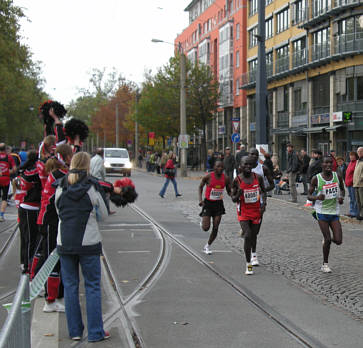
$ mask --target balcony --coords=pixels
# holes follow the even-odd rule
[[[308,10],[307,8],[303,8],[293,14],[296,16],[293,18],[292,19],[292,24],[295,25],[306,20],[308,17]]]
[[[275,73],[278,74],[289,70],[289,56],[286,56],[276,59],[275,69]]]
[[[232,93],[229,93],[225,94],[221,94],[219,102],[220,107],[226,107],[233,106],[233,95]]]
[[[266,73],[268,79],[270,77],[273,76],[273,63],[266,63]]]
[[[289,112],[278,112],[277,123],[277,127],[280,128],[288,128],[289,126]]]
[[[350,53],[348,54],[354,53],[358,54],[362,52],[363,52],[363,33],[352,33],[348,34],[341,34],[337,36],[334,37],[334,55],[340,55],[346,53]]]
[[[320,43],[312,45],[311,48],[311,62],[318,61],[322,60],[323,59],[329,58],[331,54],[330,46],[330,42],[328,41],[326,42]]]
[[[291,122],[291,127],[293,127],[306,126],[308,123],[308,116],[306,110],[298,110],[300,111],[295,111],[292,117]]]
[[[351,101],[353,102],[349,102],[341,103],[337,104],[337,111],[341,111],[346,112],[344,111],[351,112],[356,112],[363,113],[363,101],[354,101],[356,102]]]
[[[308,63],[307,58],[307,49],[306,48],[293,52],[292,59],[292,68],[296,68],[300,66],[304,65]]]
[[[221,71],[220,70],[219,76],[219,80],[220,82],[223,81],[233,80],[233,67],[228,67],[230,68],[226,68]]]

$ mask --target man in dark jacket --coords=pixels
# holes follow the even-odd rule
[[[288,172],[289,184],[290,188],[291,198],[290,202],[295,203],[297,203],[297,199],[296,180],[297,174],[299,170],[299,161],[297,156],[294,150],[294,146],[290,143],[287,144],[288,157],[287,174]]]
[[[235,159],[233,155],[232,156],[230,147],[226,147],[225,152],[223,163],[226,175],[230,178],[231,181],[233,181],[233,172],[235,168]]]
[[[311,164],[309,166],[307,174],[307,179],[310,184],[312,177],[322,172],[322,152],[319,150],[312,150],[312,156],[313,160]]]
[[[301,158],[302,164],[300,171],[304,189],[302,195],[307,195],[308,191],[307,180],[307,174],[309,166],[310,161],[310,157],[307,154],[306,150],[304,149],[302,149],[300,153],[301,154]]]
[[[240,147],[240,150],[238,151],[236,155],[236,159],[235,164],[237,172],[240,165],[242,157],[248,156],[248,152],[245,149],[245,145],[242,144]]]

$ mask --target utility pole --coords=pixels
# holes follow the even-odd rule
[[[138,109],[139,93],[138,89],[136,89],[135,96],[135,103],[136,101],[135,108],[135,151],[134,155],[135,157],[135,163],[137,163],[138,152],[139,148],[138,141],[138,128],[137,113]]]
[[[185,137],[186,133],[186,93],[185,89],[186,73],[186,58],[182,50],[181,44],[179,44],[180,62],[180,135]],[[180,148],[180,152],[181,162],[180,160],[181,177],[187,177],[187,164],[186,153],[186,149],[184,146]]]
[[[116,132],[115,130],[116,136],[116,148],[120,147],[119,146],[119,121],[118,108],[118,104],[116,104]]]
[[[265,42],[265,0],[258,0],[258,35],[256,35],[258,42],[258,64],[257,68],[256,91],[256,146],[258,150],[262,146],[267,152],[268,150],[267,117],[267,84],[266,65]]]

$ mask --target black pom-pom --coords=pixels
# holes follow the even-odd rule
[[[122,190],[121,194],[111,193],[110,198],[111,201],[118,207],[123,206],[121,207],[125,207],[127,204],[132,203],[137,199],[138,195],[133,187],[129,186],[126,186],[122,188]]]
[[[81,141],[83,142],[88,136],[89,130],[87,125],[82,121],[78,119],[73,118],[66,122],[65,127],[65,132],[66,136],[67,136],[73,140],[76,136],[77,135],[79,135]]]
[[[54,101],[50,104],[50,108],[53,108],[55,115],[60,119],[61,119],[66,115],[67,111],[61,103]]]

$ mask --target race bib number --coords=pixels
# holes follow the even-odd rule
[[[224,189],[219,189],[213,188],[210,193],[210,200],[222,200],[223,198],[223,193]]]
[[[247,204],[255,203],[259,201],[259,189],[257,188],[253,189],[246,189],[243,191],[244,197],[244,202]]]
[[[332,183],[323,186],[323,194],[325,195],[325,199],[336,199],[338,195],[338,183]]]

